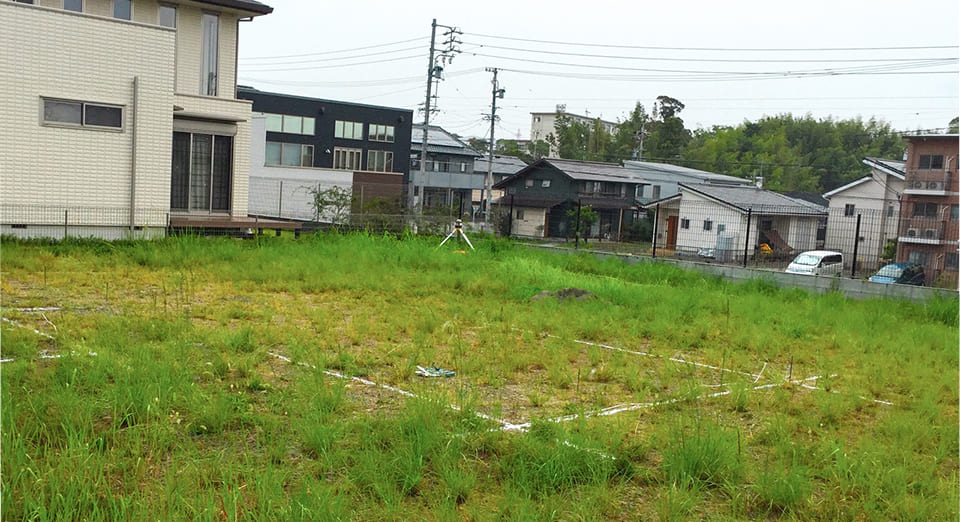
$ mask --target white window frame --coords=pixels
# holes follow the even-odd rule
[[[78,128],[115,132],[123,132],[125,128],[125,106],[121,105],[113,104],[82,101],[48,97],[41,97],[40,112],[40,120],[42,125],[59,127]],[[46,102],[52,102],[78,105],[80,109],[80,123],[46,119]],[[87,115],[86,108],[89,106],[111,108],[120,110],[120,122],[119,126],[109,126],[90,124],[86,123]]]
[[[158,17],[157,20],[157,24],[163,27],[167,27],[172,29],[176,29],[178,25],[179,10],[175,5],[163,3],[159,3],[157,13]],[[173,26],[163,24],[161,14],[164,9],[171,9],[173,12]]]
[[[340,139],[344,139],[363,140],[363,123],[359,122],[340,120],[335,120],[335,138]]]
[[[111,5],[111,16],[116,19],[123,20],[132,21],[134,18],[134,0],[126,0],[129,4],[129,18],[123,18],[117,16],[117,8],[118,0],[112,0]]]
[[[332,168],[336,170],[362,170],[362,149],[334,147],[333,156],[334,154],[333,166]]]
[[[392,151],[376,150],[367,150],[367,170],[377,172],[393,172],[393,163],[394,155]]]
[[[274,132],[290,134],[311,135],[315,135],[315,117],[274,113],[264,113],[266,121],[265,125],[267,132]],[[284,130],[289,121],[291,124],[290,129],[296,128],[296,130]],[[295,120],[299,120],[299,125],[291,125]]]
[[[369,124],[368,137],[369,141],[389,143],[395,143],[395,127],[390,125],[378,124]]]
[[[313,145],[284,142],[266,141],[266,148],[268,148],[272,145],[280,145],[280,163],[270,163],[265,148],[264,163],[265,166],[278,167],[313,167],[312,161],[314,149]],[[291,145],[299,145],[298,157],[297,164],[284,163],[284,150]],[[309,151],[311,162],[310,164],[304,164],[303,159],[305,151]]]
[[[220,14],[206,11],[201,14],[201,37],[200,94],[204,96],[217,96],[219,81],[219,52]],[[215,22],[212,33],[208,33],[207,29],[208,25],[207,21],[212,18]]]

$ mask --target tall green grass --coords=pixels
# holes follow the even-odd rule
[[[1,367],[2,507],[10,519],[487,519],[655,519],[789,517],[799,519],[941,519],[957,517],[957,300],[856,302],[835,294],[816,296],[758,281],[740,285],[655,263],[633,266],[583,255],[553,255],[479,237],[475,253],[459,254],[430,238],[330,234],[249,241],[181,236],[150,242],[3,242],[3,316],[22,325],[2,324],[2,356],[18,359]],[[568,287],[587,288],[598,297],[583,301],[529,301],[537,292]],[[533,421],[529,433],[505,433],[474,413],[492,414],[514,422]],[[610,416],[592,416],[600,408],[617,404],[661,401],[663,405]],[[409,390],[420,398],[408,398],[384,388],[332,377],[326,369]],[[452,379],[423,379],[412,373],[416,366],[434,364],[457,371]],[[790,384],[754,390],[755,385],[816,377],[817,391]],[[575,343],[574,338],[652,354],[646,357]],[[696,361],[753,376],[692,366],[670,358]],[[61,307],[42,315],[21,309],[33,305]],[[568,413],[581,416],[563,424],[552,420]],[[60,359],[39,359],[41,350],[61,354]],[[705,400],[703,395],[722,390],[731,394]],[[270,354],[290,356],[291,365]]]

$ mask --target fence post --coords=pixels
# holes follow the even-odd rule
[[[752,208],[748,208],[747,220],[746,229],[746,234],[744,249],[743,267],[746,268],[747,264],[748,254],[750,242],[750,232],[752,213]]]
[[[67,239],[68,235],[68,210],[64,210],[64,239]]]
[[[283,182],[281,179],[279,182],[279,194],[278,213],[278,217],[282,217],[282,209],[283,187]]]
[[[851,278],[855,278],[856,272],[856,268],[859,242],[861,221],[861,215],[859,212],[857,216],[855,232],[853,254],[853,258],[851,262]]]
[[[658,203],[655,210],[652,240],[652,258],[656,258],[656,247],[658,230],[660,207]]]
[[[575,249],[579,249],[579,244],[580,232],[579,227],[580,223],[581,201],[578,197],[578,202],[576,218],[575,233]]]
[[[510,203],[508,221],[508,225],[507,236],[512,238],[512,230],[514,207],[514,195],[511,194],[510,199]]]

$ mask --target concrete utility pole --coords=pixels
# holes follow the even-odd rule
[[[425,184],[425,169],[427,158],[427,149],[429,129],[429,121],[431,113],[436,111],[436,107],[431,107],[431,102],[436,96],[433,92],[433,81],[442,79],[443,66],[452,61],[454,55],[461,51],[457,46],[461,43],[456,37],[462,33],[458,28],[438,24],[434,18],[432,23],[427,80],[426,96],[423,109],[424,115],[424,120],[422,138],[422,146],[418,177],[416,181],[411,180],[410,201],[411,207],[419,209],[424,196],[423,192]],[[449,38],[444,42],[445,48],[440,50],[437,57],[436,40],[436,32],[438,27],[448,29],[443,34]],[[415,194],[419,191],[419,196]]]
[[[491,218],[492,196],[493,172],[493,162],[496,144],[495,139],[495,126],[496,122],[499,118],[496,114],[496,102],[498,98],[502,99],[506,90],[499,87],[497,78],[498,68],[486,68],[486,72],[493,72],[492,83],[492,94],[491,113],[488,115],[484,115],[485,119],[489,116],[490,124],[490,137],[487,174],[485,180],[485,191],[486,201],[484,219],[485,226],[489,229]]]

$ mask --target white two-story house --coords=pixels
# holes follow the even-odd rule
[[[239,23],[272,12],[272,8],[254,0],[157,1],[153,0],[0,0],[0,102],[6,121],[0,128],[0,232],[25,237],[93,236],[107,238],[149,237],[160,235],[179,218],[244,219],[247,215],[251,103],[236,98],[236,66]]]

